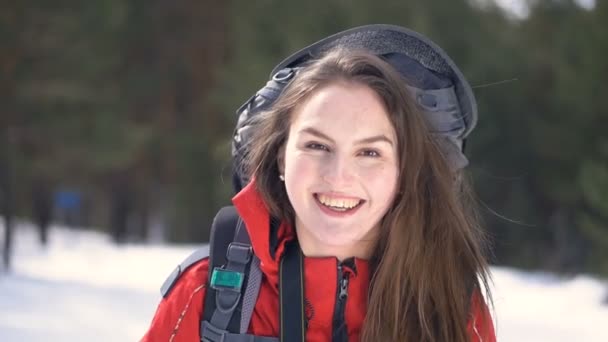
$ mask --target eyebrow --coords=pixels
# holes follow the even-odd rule
[[[355,144],[368,144],[378,142],[385,142],[393,146],[393,141],[391,140],[383,134],[378,135],[362,139],[356,141]],[[334,143],[334,140],[324,133],[315,128],[311,127],[307,127],[300,130],[299,133],[306,133],[328,141]]]

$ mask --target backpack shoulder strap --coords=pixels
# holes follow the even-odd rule
[[[261,271],[259,267],[259,259],[253,254],[250,239],[245,226],[235,209],[233,206],[223,208],[219,211],[214,220],[211,231],[209,260],[210,268],[203,315],[201,322],[201,341],[239,341],[243,338],[250,338],[245,341],[262,341],[260,337],[246,335],[261,283]],[[269,341],[268,337],[264,341]]]
[[[173,287],[185,270],[194,264],[208,257],[209,259],[209,277],[207,282],[210,283],[212,271],[216,266],[223,266],[226,262],[226,257],[229,244],[233,241],[235,232],[239,218],[234,207],[223,207],[218,213],[214,219],[211,229],[210,243],[208,248],[204,247],[195,251],[177,266],[170,274],[161,287],[161,294],[164,298],[170,293]]]
[[[208,283],[211,283],[212,274],[215,267],[220,267],[226,264],[227,260],[227,253],[229,245],[234,241],[235,233],[239,224],[243,224],[234,206],[228,206],[220,209],[213,221],[210,233],[209,248],[209,270]]]
[[[170,292],[177,281],[180,278],[184,271],[194,264],[208,257],[208,248],[204,247],[195,251],[183,261],[175,268],[164,282],[161,288],[161,294],[163,298],[167,297]]]

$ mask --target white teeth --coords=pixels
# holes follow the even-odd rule
[[[317,199],[324,205],[330,207],[338,209],[351,209],[357,206],[361,201],[354,199],[348,199],[332,198],[328,196],[318,194]]]

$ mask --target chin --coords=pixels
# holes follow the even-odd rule
[[[328,227],[321,231],[316,231],[310,232],[315,238],[317,240],[327,245],[336,246],[343,246],[348,245],[361,240],[361,239],[354,235],[349,232],[345,232],[340,229],[337,229]]]

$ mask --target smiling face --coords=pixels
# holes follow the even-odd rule
[[[279,168],[284,175],[287,194],[295,212],[295,225],[301,247],[305,254],[311,256],[335,256],[342,258],[353,256],[365,258],[369,257],[380,221],[392,204],[395,196],[398,177],[398,150],[395,132],[385,108],[378,95],[369,87],[354,83],[338,82],[324,87],[312,94],[305,103],[299,106],[294,112],[288,138],[279,162]]]

